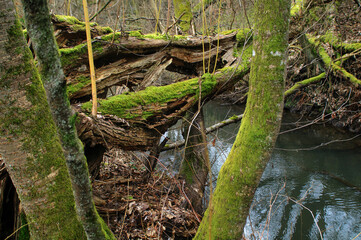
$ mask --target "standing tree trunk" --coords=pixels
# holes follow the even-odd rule
[[[181,165],[179,174],[181,178],[185,179],[185,186],[186,184],[185,192],[192,205],[193,208],[197,213],[202,214],[204,210],[202,202],[204,194],[205,186],[207,181],[208,171],[208,165],[206,160],[208,160],[206,151],[208,151],[207,144],[203,142],[202,135],[202,131],[205,132],[203,113],[202,108],[198,113],[196,117],[194,113],[198,111],[198,106],[194,105],[191,109],[187,114],[185,118],[186,122],[185,123],[186,126],[184,130],[183,136],[186,140],[185,155]]]
[[[105,239],[115,239],[113,235],[107,226],[97,213],[92,197],[91,187],[87,165],[82,144],[77,136],[75,128],[76,115],[71,111],[65,88],[65,77],[61,65],[59,54],[53,33],[50,16],[46,0],[22,0],[23,4],[27,28],[30,37],[33,43],[35,53],[40,63],[41,74],[44,86],[47,93],[48,101],[52,112],[53,118],[58,128],[58,133],[60,137],[64,151],[66,161],[72,184],[78,215],[82,223],[88,239],[100,240]]]
[[[0,143],[0,156],[4,161],[9,174],[21,201],[21,205],[26,213],[32,239],[40,240],[57,239],[85,239],[85,234],[81,224],[77,218],[74,199],[62,149],[46,98],[45,92],[32,59],[31,53],[27,46],[22,32],[20,23],[17,19],[13,2],[8,0],[0,0],[1,13],[0,18]],[[11,215],[6,217],[10,219]]]
[[[253,45],[253,59],[251,64],[250,85],[245,113],[237,136],[230,153],[220,172],[215,192],[197,233],[195,239],[241,239],[251,203],[260,178],[269,159],[280,127],[283,107],[283,99],[286,59],[286,52],[288,44],[288,32],[290,4],[290,0],[257,0],[255,4],[255,21]]]
[[[173,0],[174,10],[176,19],[179,19],[180,17],[180,21],[179,26],[182,32],[182,34],[187,34],[190,29],[193,16],[192,14],[191,7],[189,0]]]

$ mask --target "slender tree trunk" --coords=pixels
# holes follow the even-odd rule
[[[62,149],[59,138],[57,137],[56,128],[51,116],[44,89],[32,59],[31,53],[27,46],[22,32],[20,23],[17,19],[13,2],[8,0],[0,0],[0,77],[0,157],[4,160],[8,172],[15,187],[27,216],[32,239],[40,240],[57,239],[85,239],[85,234],[81,224],[77,218],[74,199]]]
[[[66,161],[72,184],[78,215],[83,225],[88,239],[100,240],[103,239],[115,239],[113,235],[96,211],[92,196],[88,170],[82,144],[78,138],[75,129],[76,115],[72,113],[66,93],[65,88],[65,77],[61,66],[60,59],[53,32],[48,8],[46,0],[22,0],[23,3],[28,32],[33,44],[35,53],[40,63],[41,74],[44,86],[47,93],[48,100],[53,116],[55,122],[58,128],[58,133],[61,139]]]
[[[255,21],[253,45],[253,59],[251,64],[250,85],[245,113],[241,126],[231,151],[219,174],[217,185],[213,198],[200,226],[195,239],[241,239],[251,203],[260,178],[269,159],[280,127],[283,107],[283,99],[286,59],[286,51],[288,44],[288,32],[290,4],[290,0],[257,0],[255,4]]]

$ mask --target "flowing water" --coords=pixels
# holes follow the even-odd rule
[[[361,235],[357,237],[361,230],[361,136],[346,133],[327,125],[313,125],[309,127],[285,133],[279,135],[275,149],[262,177],[260,184],[255,194],[248,221],[245,228],[245,239],[321,239],[321,234],[323,239],[361,239]],[[213,162],[213,172],[217,175],[231,148],[239,127],[239,122],[223,128],[208,136],[210,157]],[[204,109],[206,125],[209,126],[244,111],[241,107],[233,106],[223,106],[216,102],[209,102]],[[160,159],[174,163],[171,167],[176,169],[183,154],[178,150],[175,155],[171,152],[163,153]],[[286,113],[283,120],[281,132],[294,127],[298,119]],[[183,139],[178,126],[173,130],[167,133],[171,140]],[[302,125],[299,120],[298,125]],[[344,139],[353,139],[348,141]]]

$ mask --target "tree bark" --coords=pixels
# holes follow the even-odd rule
[[[288,26],[290,11],[290,0],[269,1],[265,0],[257,0],[255,4],[255,21],[253,45],[253,59],[251,63],[250,86],[244,118],[230,153],[219,174],[216,189],[196,235],[195,239],[241,239],[251,203],[260,178],[269,159],[279,130],[282,115],[286,57],[286,51],[288,44]]]
[[[52,112],[53,118],[57,126],[59,135],[61,140],[67,165],[71,180],[79,218],[82,223],[88,239],[100,240],[103,239],[115,239],[112,233],[97,213],[92,197],[89,175],[83,148],[81,143],[77,136],[75,128],[76,115],[72,113],[65,90],[65,77],[60,62],[60,58],[53,33],[49,12],[46,0],[37,0],[33,1],[27,0],[22,0],[23,4],[27,28],[34,47],[34,51],[39,61],[43,83],[45,89],[47,93],[48,101]]]
[[[193,16],[192,14],[191,7],[189,0],[173,0],[174,10],[175,16],[177,19],[180,18],[180,21],[179,26],[183,34],[187,34],[190,29]]]
[[[0,87],[0,156],[4,160],[8,172],[15,187],[27,216],[32,238],[41,240],[56,239],[85,239],[85,233],[76,215],[74,199],[62,149],[50,111],[46,100],[46,96],[37,71],[32,60],[31,51],[27,48],[20,23],[16,18],[13,1],[1,0],[0,31],[0,70],[1,74]]]
[[[203,203],[204,192],[208,174],[208,165],[206,161],[209,160],[206,151],[208,151],[207,144],[203,142],[202,131],[205,133],[203,113],[202,109],[198,110],[198,106],[193,106],[186,116],[183,121],[184,123],[183,137],[186,141],[184,158],[180,167],[179,176],[185,180],[185,192],[192,205],[193,208],[197,213],[202,214],[204,210]]]

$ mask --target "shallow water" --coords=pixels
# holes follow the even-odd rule
[[[245,238],[250,239],[321,239],[321,234],[324,239],[354,239],[361,231],[361,137],[340,131],[329,126],[319,125],[312,126],[279,135],[275,149],[262,177],[260,184],[255,194],[248,221],[245,228]],[[209,144],[210,158],[214,161],[213,172],[217,174],[230,150],[240,123],[228,126],[209,136],[209,141],[215,144]],[[211,102],[206,105],[204,112],[207,126],[223,120],[233,115],[243,113],[243,108],[235,106],[223,106],[216,102]],[[174,157],[174,152],[162,153],[161,158],[173,163],[170,167],[176,169],[183,154],[178,151]],[[296,126],[288,124],[298,121],[297,117],[286,113],[283,120],[281,132]],[[182,139],[179,128],[169,132],[168,136],[173,140]],[[354,139],[350,141],[338,141],[352,138]],[[331,141],[336,141],[330,144],[320,145]]]

